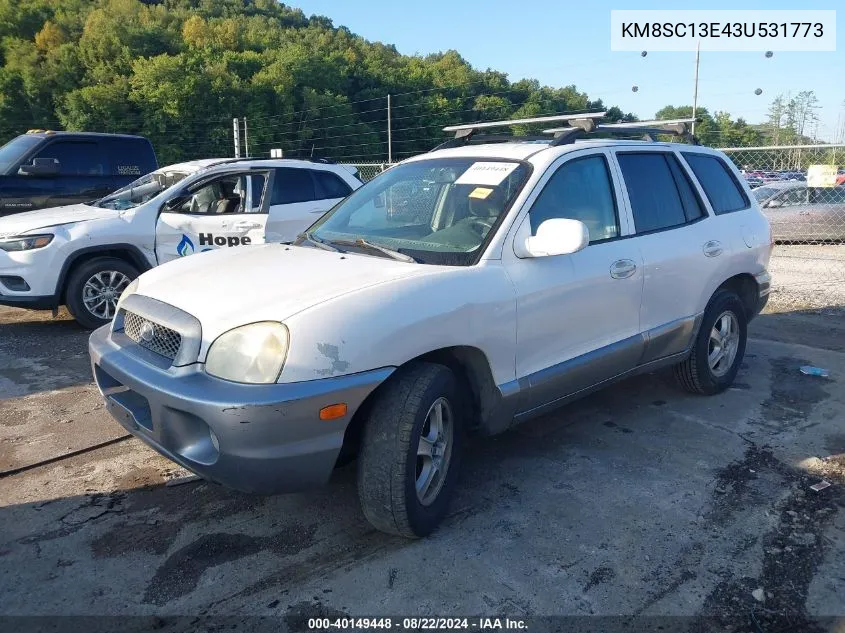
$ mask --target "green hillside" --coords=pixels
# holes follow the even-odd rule
[[[428,149],[443,136],[438,128],[453,122],[605,108],[600,100],[592,100],[574,86],[550,88],[528,79],[512,82],[501,72],[474,69],[454,50],[425,57],[400,55],[393,46],[368,41],[343,28],[335,28],[328,17],[306,17],[301,10],[265,0],[0,0],[0,141],[32,128],[141,133],[151,138],[163,164],[186,158],[232,154],[232,117],[248,117],[251,154],[268,155],[270,147],[282,147],[289,156],[315,155],[355,161],[384,161],[387,153],[386,94],[393,94],[394,157],[401,158]],[[612,107],[611,118],[621,118],[624,113]]]

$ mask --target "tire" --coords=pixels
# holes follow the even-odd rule
[[[65,286],[65,304],[69,312],[80,325],[88,329],[95,329],[110,322],[114,315],[114,306],[123,289],[139,275],[139,271],[124,260],[112,257],[99,257],[82,263],[72,271]],[[99,288],[95,279],[105,284],[102,289],[110,309],[103,304],[95,306],[95,288]],[[90,280],[93,285],[88,286]]]
[[[458,477],[463,446],[464,412],[454,373],[446,367],[438,364],[420,362],[402,369],[377,393],[365,425],[358,461],[358,490],[363,512],[372,525],[382,531],[410,538],[424,537],[434,530],[445,515]],[[438,408],[441,413],[441,438],[434,442],[435,459],[440,452],[439,462],[418,455],[423,432],[429,439],[438,435],[429,414],[435,418]],[[427,492],[418,493],[418,483],[431,479]],[[438,462],[441,466],[441,471],[431,473],[432,467]],[[424,477],[424,472],[433,476]]]
[[[702,322],[689,358],[673,367],[677,382],[686,390],[696,394],[711,395],[722,392],[732,384],[743,360],[747,339],[747,315],[743,304],[737,294],[729,290],[723,289],[717,291],[711,299],[703,315]],[[718,326],[719,333],[726,331],[726,319],[731,320],[731,330],[729,336],[731,346],[716,365],[711,364],[710,354],[716,350],[717,342],[711,338]]]

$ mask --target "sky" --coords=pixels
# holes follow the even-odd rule
[[[421,55],[454,49],[478,70],[491,69],[507,73],[511,81],[532,77],[547,85],[558,87],[573,84],[592,99],[601,98],[606,105],[615,105],[645,120],[665,105],[691,105],[693,100],[695,52],[652,52],[643,58],[639,52],[611,52],[610,47],[610,9],[836,9],[838,2],[782,2],[702,2],[680,6],[676,3],[647,1],[609,4],[551,0],[510,1],[496,0],[361,0],[287,0],[286,4],[301,8],[306,15],[321,14],[367,39],[395,45],[399,53]],[[777,52],[769,59],[761,52],[701,52],[698,104],[713,112],[722,110],[753,123],[763,122],[772,98],[813,89],[820,101],[818,139],[833,141],[845,118],[845,4],[837,14],[837,50],[833,52]]]

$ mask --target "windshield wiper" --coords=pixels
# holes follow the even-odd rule
[[[418,263],[418,260],[408,255],[387,247],[372,243],[362,238],[348,241],[337,240],[332,242],[336,244],[363,247],[378,251],[396,260],[411,263]]]
[[[312,243],[318,248],[329,251],[334,252],[345,252],[329,243],[316,236],[311,232],[305,232],[299,237],[303,237],[307,240]]]

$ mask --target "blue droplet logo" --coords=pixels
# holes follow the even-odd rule
[[[180,257],[183,257],[187,255],[193,254],[195,249],[193,243],[188,236],[183,234],[182,238],[177,247],[177,252]]]

